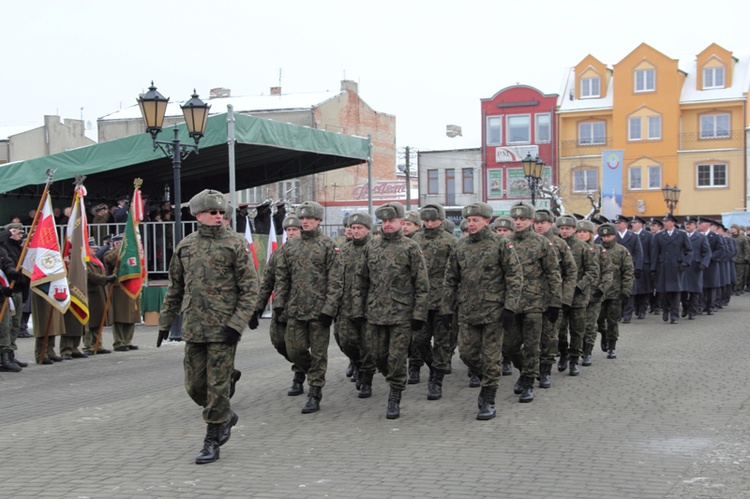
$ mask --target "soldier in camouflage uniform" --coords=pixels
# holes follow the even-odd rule
[[[514,387],[514,393],[519,394],[519,401],[525,403],[533,401],[533,386],[535,378],[539,375],[539,364],[540,342],[542,333],[543,313],[547,314],[547,319],[552,325],[557,321],[561,305],[561,274],[559,262],[552,242],[532,230],[535,209],[530,203],[520,202],[512,205],[510,216],[514,219],[515,232],[509,237],[523,266],[524,282],[519,307],[516,311],[513,327],[505,335],[504,350],[521,374]]]
[[[441,311],[443,320],[450,322],[454,310],[458,310],[459,334],[459,350],[462,361],[481,378],[481,389],[478,399],[478,420],[489,420],[496,416],[495,398],[501,375],[500,370],[504,332],[512,326],[515,314],[518,309],[523,285],[523,268],[510,240],[493,234],[488,227],[493,210],[487,203],[473,203],[463,208],[462,213],[467,220],[470,234],[458,241],[446,267]]]
[[[422,221],[419,212],[415,210],[409,210],[404,213],[404,218],[402,226],[402,232],[404,236],[413,239],[418,232],[422,229]],[[425,362],[416,354],[412,345],[409,348],[408,371],[408,384],[416,384],[420,382],[420,371]]]
[[[634,266],[633,259],[625,247],[616,242],[617,229],[613,223],[604,223],[598,229],[598,233],[602,241],[602,245],[606,250],[612,264],[613,274],[612,285],[603,298],[601,313],[605,319],[605,326],[602,332],[602,350],[608,352],[607,359],[617,359],[616,346],[619,336],[618,323],[621,317],[623,301],[627,301],[631,297],[634,280]]]
[[[600,314],[602,299],[611,286],[613,270],[607,251],[601,244],[594,244],[594,234],[596,230],[594,223],[589,220],[579,220],[576,226],[576,236],[579,241],[594,250],[595,259],[599,268],[599,279],[591,285],[588,305],[586,309],[585,320],[585,330],[583,343],[583,355],[581,361],[581,366],[590,366],[592,362],[592,353],[596,339],[598,319]]]
[[[535,211],[534,224],[535,232],[545,237],[554,245],[560,268],[562,282],[560,299],[563,311],[563,317],[569,311],[574,298],[578,270],[574,256],[569,247],[563,239],[554,234],[553,226],[554,216],[550,210],[540,209]],[[555,361],[555,355],[559,348],[559,329],[557,324],[553,324],[543,316],[542,333],[540,344],[539,388],[549,388],[551,384],[551,368]],[[566,366],[561,372],[567,369],[567,348],[560,350],[560,362]]]
[[[287,396],[296,396],[304,393],[305,372],[292,361],[288,354],[285,341],[286,329],[286,317],[277,316],[275,309],[272,314],[269,330],[271,343],[280,355],[292,364],[291,369],[294,374],[291,387],[287,391]],[[276,271],[278,259],[281,253],[275,250],[267,263],[264,272],[258,299],[255,305],[255,310],[252,321],[257,321],[262,315],[272,295],[276,282]],[[283,220],[282,225],[287,237],[287,241],[300,236],[302,226],[300,221],[295,215],[290,215]]]
[[[169,286],[160,311],[158,344],[169,336],[170,328],[178,313],[183,313],[182,329],[185,346],[184,368],[186,389],[191,398],[202,407],[207,430],[203,448],[196,458],[197,465],[219,460],[219,447],[228,441],[232,427],[238,420],[238,415],[231,410],[229,393],[236,349],[242,331],[250,318],[258,294],[258,279],[248,245],[226,229],[222,221],[227,204],[222,192],[206,189],[195,195],[189,202],[190,211],[198,221],[198,229],[186,237],[177,245],[169,267]]]
[[[557,219],[556,224],[560,230],[562,239],[568,244],[576,264],[577,272],[573,300],[569,309],[563,311],[559,328],[559,350],[561,354],[558,366],[558,371],[563,372],[569,367],[569,375],[574,376],[579,375],[578,361],[583,356],[584,340],[586,325],[586,308],[589,302],[591,290],[599,283],[600,271],[598,259],[595,249],[579,241],[576,235],[577,220],[571,216],[562,216]],[[563,352],[569,359],[569,365],[565,366],[563,359]]]
[[[402,230],[404,236],[411,238],[422,228],[422,221],[420,217],[419,212],[415,210],[412,210],[405,212]]]
[[[366,325],[354,320],[353,305],[354,288],[358,285],[357,274],[365,246],[373,239],[370,233],[372,225],[372,216],[362,213],[355,213],[349,216],[349,222],[353,237],[351,242],[342,249],[343,275],[344,287],[336,323],[338,327],[337,335],[337,341],[342,352],[347,355],[353,368],[351,377],[358,391],[358,398],[369,398],[372,394],[372,382],[376,367],[373,357],[365,347]]]
[[[494,220],[490,226],[490,230],[494,233],[501,236],[510,236],[514,231],[514,223],[513,219],[507,216],[499,216]],[[502,360],[502,376],[509,376],[513,374],[513,365],[506,352],[503,349]],[[471,382],[469,386],[473,386]]]
[[[469,234],[468,228],[468,224],[466,220],[462,220],[459,227],[460,227],[461,237],[467,237]]]
[[[750,240],[744,234],[744,228],[737,224],[733,224],[730,228],[731,237],[735,240],[737,248],[737,253],[733,259],[736,269],[736,280],[734,288],[734,293],[736,297],[744,293],[744,287],[750,262]]]
[[[445,232],[441,226],[445,218],[445,209],[438,204],[427,204],[420,211],[423,227],[413,238],[420,246],[427,265],[430,284],[430,302],[427,322],[424,328],[414,333],[411,345],[411,353],[429,366],[430,372],[428,383],[428,401],[441,399],[443,379],[451,361],[450,336],[451,324],[439,319],[443,285],[447,262],[457,242],[456,238]]]
[[[276,276],[276,289],[274,305],[275,312],[279,315],[284,311],[287,315],[287,325],[285,340],[289,358],[306,373],[309,387],[307,401],[302,410],[303,414],[317,412],[322,395],[328,358],[327,352],[330,338],[330,327],[337,312],[343,290],[342,269],[339,249],[331,238],[322,233],[319,227],[324,215],[324,207],[313,201],[306,201],[299,205],[297,212],[302,225],[301,237],[293,239],[280,248],[281,255],[278,261]]]
[[[382,236],[365,245],[357,274],[358,284],[353,291],[354,297],[352,312],[355,322],[361,325],[366,320],[366,348],[373,357],[379,371],[383,373],[390,388],[386,417],[391,420],[399,417],[401,394],[407,384],[407,357],[412,334],[422,328],[427,319],[429,303],[429,281],[426,264],[418,244],[403,235],[401,230],[404,214],[404,206],[397,202],[383,204],[376,210],[375,215],[382,220]]]

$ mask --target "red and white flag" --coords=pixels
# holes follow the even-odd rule
[[[277,236],[274,222],[273,215],[271,215],[268,242],[267,248],[266,263],[270,260],[272,253],[278,248]]]
[[[84,198],[86,194],[86,189],[82,184],[75,188],[73,205],[66,230],[65,242],[63,250],[63,261],[65,262],[68,276],[68,282],[71,294],[71,302],[69,310],[82,324],[87,324],[89,320],[88,291],[88,282],[86,268],[86,262],[90,257],[90,248],[88,244],[88,230]]]
[[[0,284],[4,287],[10,287],[10,282],[9,280],[1,268],[0,270]],[[8,302],[10,311],[15,311],[15,308],[14,304],[13,299],[7,298]],[[3,302],[6,298],[4,297],[3,297]]]
[[[256,250],[253,239],[250,221],[248,217],[244,217],[246,218],[245,229],[245,238],[249,246],[252,256],[256,270],[259,269],[259,262]]]

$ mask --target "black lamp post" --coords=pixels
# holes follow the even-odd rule
[[[195,144],[182,144],[179,138],[177,125],[174,129],[174,135],[171,141],[156,140],[162,129],[169,99],[160,94],[152,82],[148,92],[138,98],[142,116],[148,132],[152,137],[154,150],[161,149],[167,157],[172,157],[174,177],[174,185],[173,192],[175,208],[175,246],[182,238],[181,197],[181,161],[192,152],[198,154],[199,142],[204,135],[209,110],[210,106],[199,99],[198,94],[194,91],[190,100],[181,107],[190,137],[194,139]]]
[[[676,185],[670,188],[669,184],[662,188],[664,200],[667,205],[670,215],[672,215],[675,208],[679,200],[680,195],[681,191]]]
[[[527,155],[522,161],[524,171],[524,175],[528,183],[531,193],[531,202],[534,207],[535,205],[535,198],[538,184],[542,177],[543,168],[546,164],[539,158],[538,154],[534,159],[529,152]]]

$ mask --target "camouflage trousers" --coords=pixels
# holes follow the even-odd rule
[[[334,336],[341,351],[348,357],[350,361],[357,369],[363,373],[375,373],[376,369],[375,361],[365,345],[366,333],[366,325],[358,326],[353,323],[347,318],[341,317],[335,321]]]
[[[481,386],[496,389],[499,385],[499,381],[501,377],[501,367],[504,333],[503,327],[498,322],[494,323],[473,325],[469,324],[459,324],[458,346],[460,358],[469,369],[471,373],[481,374]]]
[[[289,359],[307,375],[308,383],[311,386],[323,387],[325,383],[325,375],[327,370],[328,356],[328,348],[330,340],[330,327],[326,327],[319,320],[301,320],[290,318],[286,326],[285,341]]]
[[[430,310],[428,313],[428,318],[425,324],[420,330],[413,333],[410,349],[410,354],[409,359],[411,364],[413,358],[417,358],[425,363],[430,367],[443,372],[447,371],[451,360],[451,345],[450,330],[446,328],[439,316],[439,310]]]
[[[621,317],[622,301],[618,299],[613,299],[611,300],[605,300],[602,302],[599,320],[599,331],[605,336],[607,341],[617,341],[619,338],[619,321]]]
[[[744,291],[745,287],[746,277],[748,270],[748,265],[743,263],[736,263],[736,281],[734,284],[734,292],[739,292]]]
[[[588,306],[586,309],[585,322],[584,347],[589,347],[593,348],[596,342],[598,321],[601,309],[601,301],[597,301],[593,302],[589,302]]]
[[[184,365],[185,379],[185,387],[188,394],[195,403],[204,408],[203,413],[203,418],[206,423],[221,423],[227,420],[231,415],[229,394],[230,388],[230,381],[234,368],[234,359],[237,345],[230,346],[223,343],[198,343],[186,342],[185,347]]]
[[[519,369],[522,376],[537,378],[539,371],[539,361],[543,316],[542,312],[531,312],[527,313],[516,314],[512,329],[505,333],[503,350],[515,367]]]
[[[269,328],[270,340],[277,352],[292,364],[291,370],[294,372],[302,372],[301,368],[292,362],[288,354],[285,340],[286,330],[286,323],[277,322],[276,318],[276,314],[274,311]]]
[[[379,371],[385,375],[386,381],[392,389],[403,391],[406,387],[407,375],[407,359],[412,333],[409,323],[390,325],[378,325],[366,324],[366,348],[372,357]]]
[[[556,343],[554,349],[567,354],[572,357],[581,357],[583,354],[583,348],[586,325],[586,309],[581,307],[576,308],[571,308],[566,311],[561,312],[559,322],[555,324],[557,333],[556,338]],[[554,350],[548,362],[542,362],[550,365],[554,363]],[[545,350],[543,345],[542,350],[542,356],[544,360]]]

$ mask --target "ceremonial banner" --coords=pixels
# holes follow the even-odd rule
[[[88,244],[88,232],[84,197],[86,192],[84,186],[76,186],[71,214],[67,225],[65,243],[63,251],[63,259],[67,267],[68,281],[71,298],[70,310],[81,324],[87,324],[89,319],[88,294],[88,282],[86,270],[86,258],[90,251]]]
[[[131,204],[119,254],[118,281],[123,291],[133,299],[139,298],[146,275],[144,252],[138,227],[143,214],[143,208],[140,188],[136,185]]]
[[[273,213],[270,218],[270,225],[268,241],[267,247],[266,264],[270,260],[272,253],[276,250],[278,245],[277,238],[273,216]]]
[[[623,150],[610,150],[602,152],[602,156],[603,168],[601,200],[601,213],[606,217],[610,219],[615,218],[618,214],[622,214],[623,155]]]
[[[250,224],[250,220],[246,216],[245,231],[245,238],[248,243],[252,256],[256,270],[259,269],[259,261],[257,255],[256,249],[254,243],[251,229]]]

